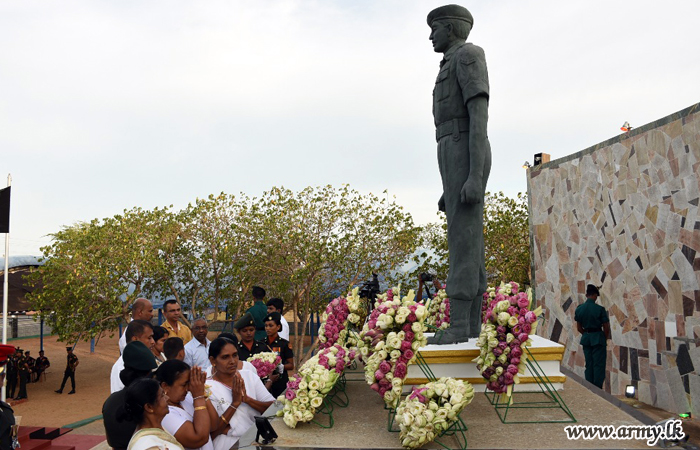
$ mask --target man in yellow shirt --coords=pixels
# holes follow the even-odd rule
[[[192,334],[190,328],[179,321],[182,312],[180,304],[176,300],[172,299],[164,302],[163,309],[166,321],[161,325],[169,331],[169,337],[180,337],[186,345],[192,338]]]

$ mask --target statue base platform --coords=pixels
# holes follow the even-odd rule
[[[476,337],[465,343],[441,345],[428,345],[418,350],[436,378],[445,377],[450,377],[467,381],[475,385],[485,385],[486,381],[479,372],[473,360],[479,356],[480,351],[476,346]],[[529,349],[555,390],[562,390],[566,377],[560,370],[560,366],[564,352],[564,346],[560,344],[536,335],[531,335],[532,344]],[[429,379],[418,364],[414,362],[409,365],[407,377],[404,386],[409,388],[414,385],[427,383]],[[514,386],[514,392],[541,391],[534,376],[528,368],[523,375],[519,375],[520,383]],[[433,333],[427,333],[428,337]]]

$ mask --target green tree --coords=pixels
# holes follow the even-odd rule
[[[268,291],[284,297],[287,305],[294,313],[296,319],[293,345],[297,362],[303,360],[303,335],[313,313],[322,311],[328,301],[335,296],[346,292],[349,287],[368,277],[373,272],[389,272],[404,262],[414,249],[418,230],[407,213],[393,201],[372,195],[363,195],[345,186],[338,189],[331,186],[315,188],[308,188],[296,193],[284,188],[274,188],[259,199],[252,199],[248,213],[242,221],[240,235],[249,238],[252,258],[249,266],[257,266],[256,272],[266,277]]]
[[[44,265],[28,276],[30,281],[37,289],[28,296],[31,302],[62,340],[71,341],[81,338],[87,340],[115,329],[122,320],[128,317],[129,309],[134,300],[140,296],[150,294],[163,262],[159,257],[159,253],[173,237],[176,224],[171,221],[169,209],[146,211],[136,208],[110,218],[73,225],[51,235],[53,243],[42,248]]]
[[[507,197],[501,192],[492,194],[488,192],[485,200],[484,217],[485,261],[490,285],[498,284],[502,281],[514,281],[522,285],[530,285],[530,253],[529,220],[527,194],[518,193],[516,198]]]

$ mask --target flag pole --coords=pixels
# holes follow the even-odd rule
[[[5,245],[4,268],[3,297],[3,317],[2,322],[3,326],[2,335],[2,344],[7,344],[7,335],[8,319],[7,315],[8,311],[8,273],[9,251],[9,228],[5,234]],[[5,402],[6,399],[6,389],[3,382],[3,384],[0,388],[0,399]],[[7,184],[8,188],[11,184],[11,175],[8,173]]]
[[[9,230],[5,235],[5,246],[4,269],[3,298],[3,323],[2,344],[7,344],[7,333],[8,319],[7,315],[8,311],[8,273],[9,251]],[[7,187],[11,186],[11,181],[12,179],[10,174],[8,174],[7,181]]]

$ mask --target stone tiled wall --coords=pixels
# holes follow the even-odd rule
[[[623,394],[626,384],[637,384],[639,400],[673,412],[700,411],[700,348],[694,340],[700,342],[700,201],[700,103],[684,110],[577,153],[528,170],[533,281],[536,299],[545,309],[545,325],[539,333],[566,346],[563,364],[583,377],[584,358],[573,318],[575,309],[583,300],[586,283],[602,285],[600,302],[609,311],[613,344],[608,343],[607,376],[604,389],[613,394]]]

